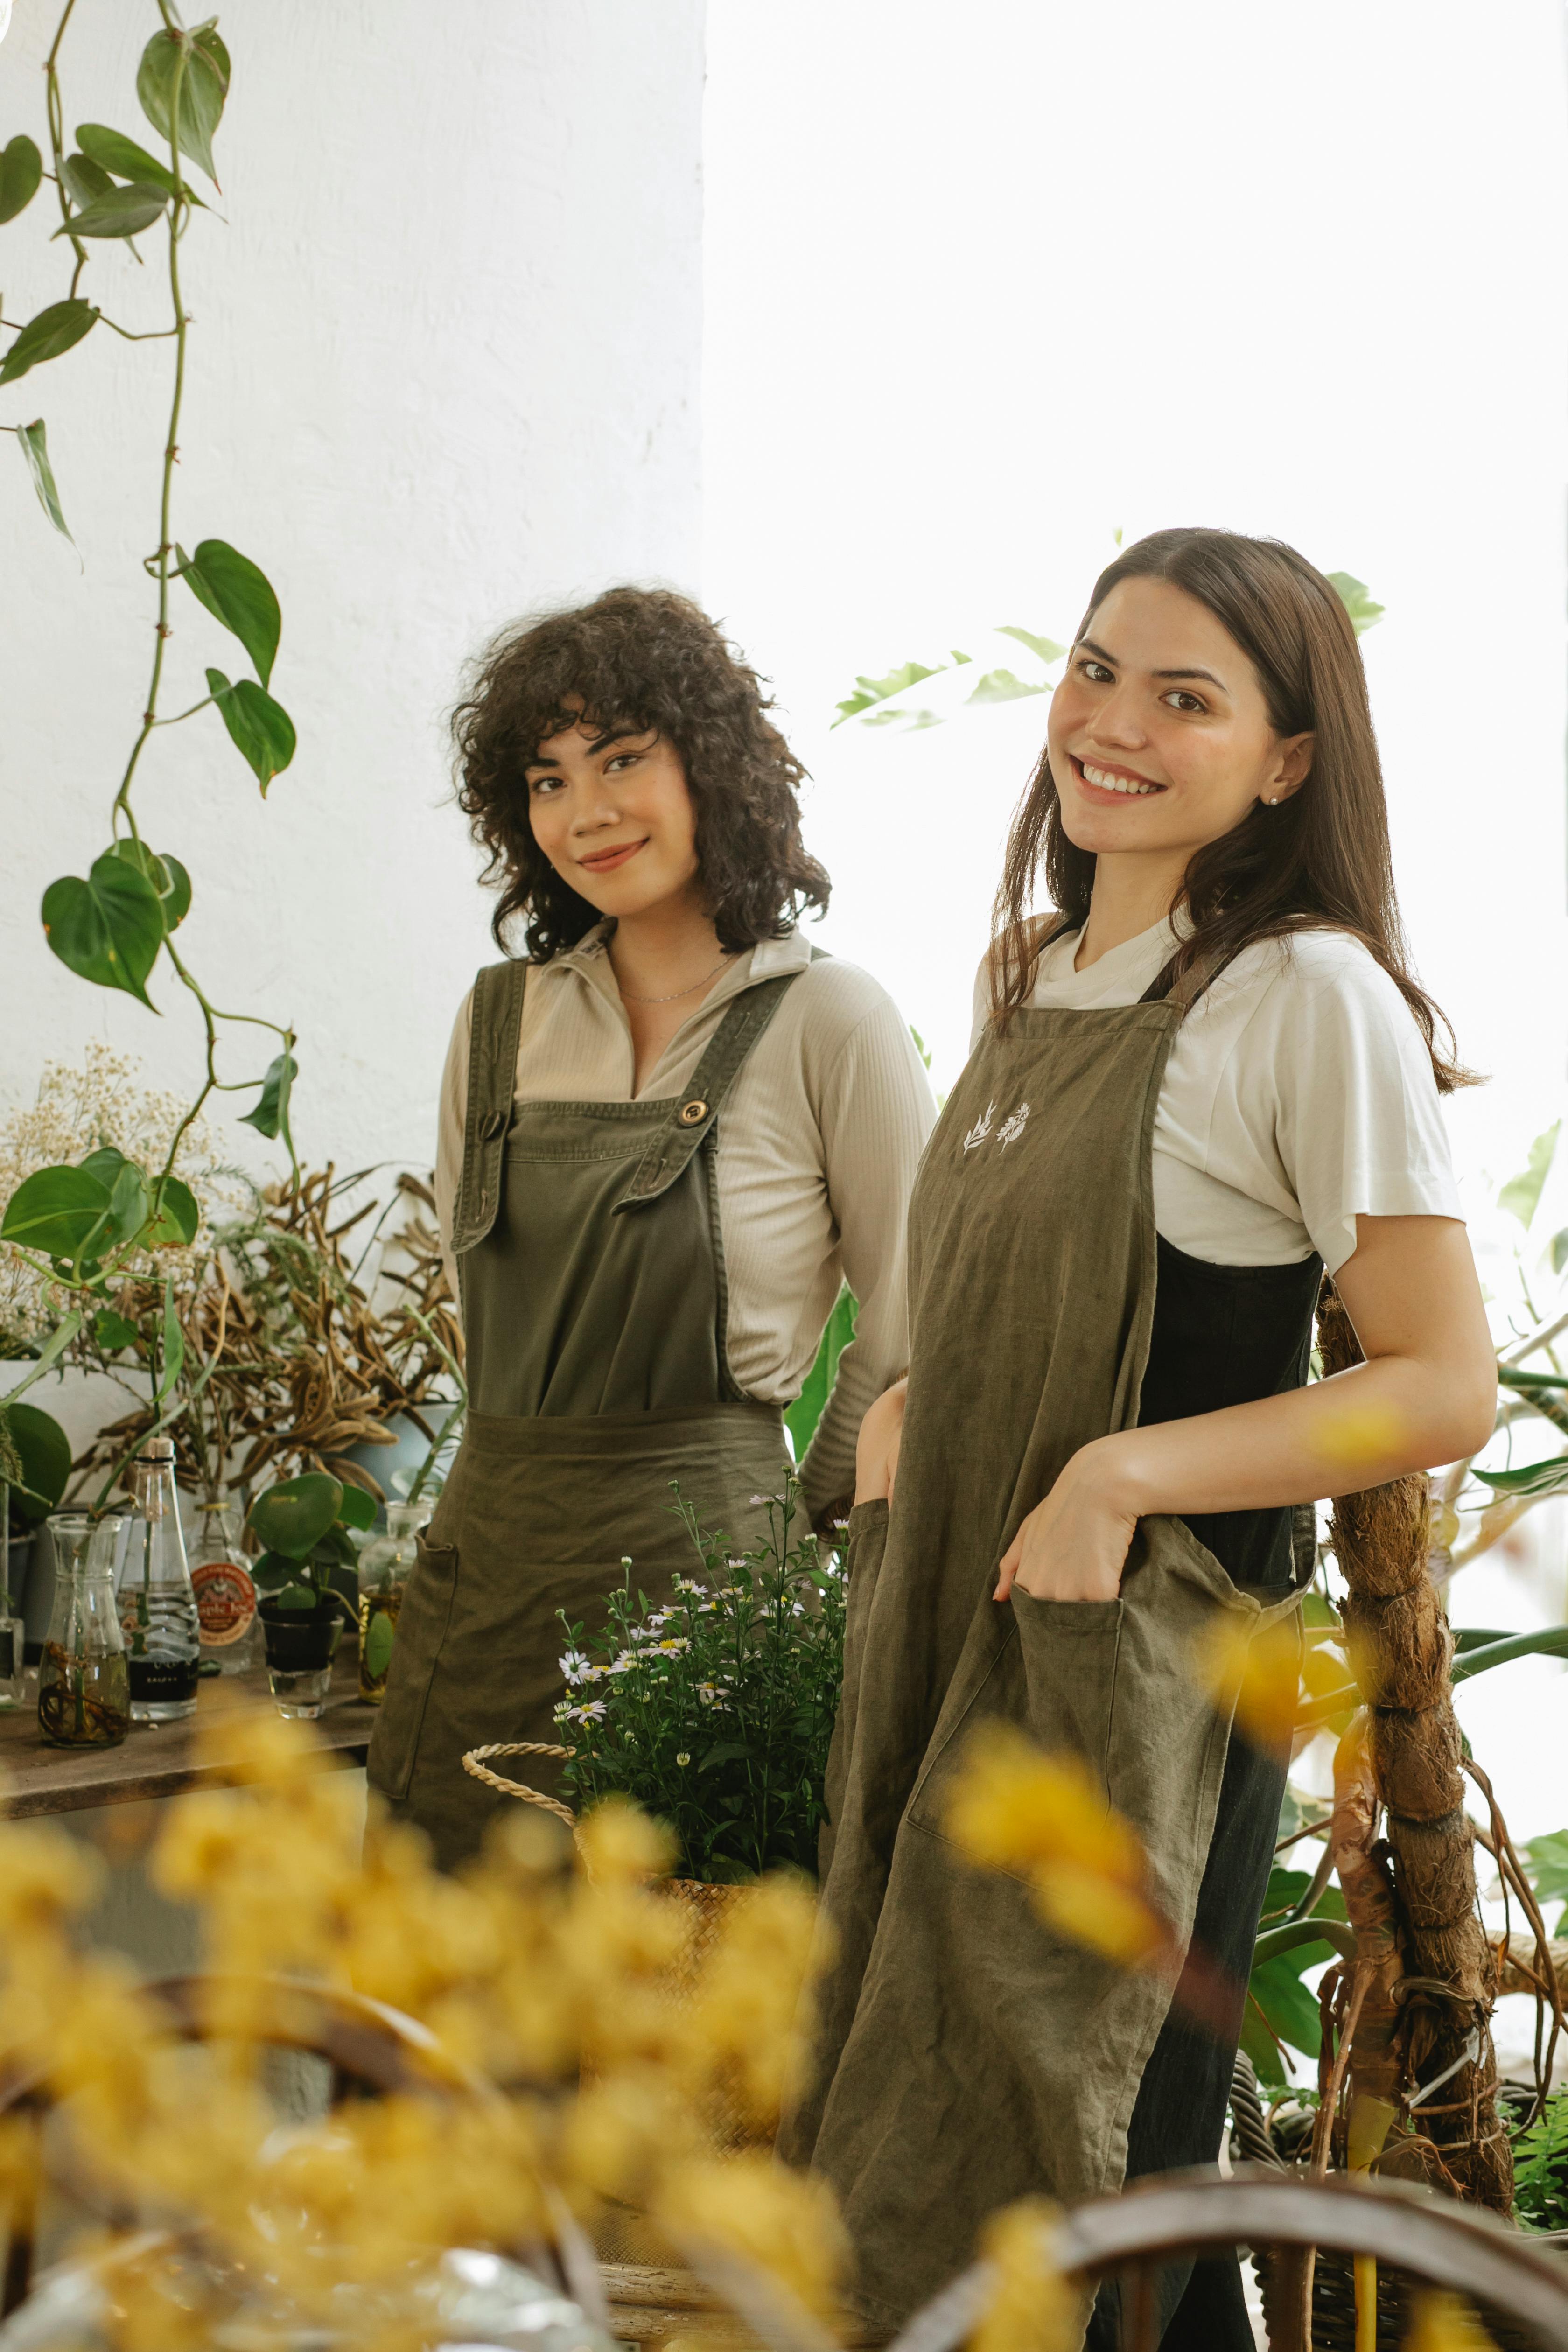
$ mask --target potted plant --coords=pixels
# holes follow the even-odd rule
[[[264,1549],[253,1570],[271,1689],[282,1715],[313,1717],[321,1715],[330,1686],[331,1664],[347,1614],[342,1595],[330,1588],[333,1569],[356,1567],[356,1552],[351,1530],[366,1530],[374,1524],[376,1505],[366,1491],[316,1471],[268,1486],[253,1502],[246,1524]]]
[[[615,1791],[629,1797],[668,1823],[678,1844],[677,1877],[710,1885],[744,1883],[782,1864],[815,1877],[825,1772],[844,1664],[845,1582],[839,1557],[810,1533],[794,1480],[770,1507],[768,1542],[740,1557],[729,1556],[723,1534],[702,1531],[691,1505],[677,1494],[677,1508],[691,1537],[702,1575],[676,1579],[675,1597],[658,1608],[633,1589],[628,1559],[622,1586],[610,1596],[605,1631],[591,1638],[562,1618],[568,1640],[562,1664],[569,1693],[555,1713],[569,1756],[563,1777],[580,1812]]]

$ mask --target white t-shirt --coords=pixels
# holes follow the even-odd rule
[[[1202,996],[1176,1031],[1156,1110],[1152,1168],[1156,1230],[1176,1247],[1211,1264],[1243,1265],[1297,1263],[1317,1249],[1331,1275],[1354,1252],[1356,1214],[1461,1216],[1430,1060],[1419,1030],[1399,991],[1361,943],[1341,930],[1315,929],[1258,943],[1237,957]],[[1076,933],[1055,941],[1044,950],[1030,1005],[1084,1009],[1136,1003],[1174,951],[1176,934],[1165,920],[1075,972]],[[988,977],[983,961],[975,986],[972,1050],[988,1016]]]

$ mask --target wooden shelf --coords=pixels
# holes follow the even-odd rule
[[[198,1736],[216,1720],[273,1712],[264,1667],[250,1672],[200,1681],[196,1714],[180,1722],[153,1726],[133,1725],[125,1742],[115,1748],[68,1749],[48,1746],[42,1738],[37,1717],[37,1672],[28,1672],[23,1707],[0,1714],[0,1818],[18,1819],[172,1796],[221,1781],[224,1775],[200,1759]],[[320,1743],[346,1765],[363,1761],[376,1711],[358,1701],[354,1644],[345,1643],[349,1654],[334,1669],[333,1689],[322,1716],[311,1726]]]

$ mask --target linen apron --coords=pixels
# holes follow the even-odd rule
[[[992,1596],[1000,1561],[1020,1524],[1082,1444],[1139,1423],[1147,1370],[1152,1420],[1180,1417],[1299,1385],[1305,1377],[1320,1263],[1252,1269],[1207,1266],[1161,1242],[1153,1225],[1152,1151],[1155,1108],[1173,1037],[1202,980],[1171,992],[1163,973],[1142,1003],[1123,1008],[1020,1010],[1004,1037],[987,1031],[947,1102],[922,1163],[910,1206],[911,1359],[895,1507],[869,1502],[851,1515],[846,1687],[829,1769],[824,1906],[837,1951],[820,1990],[816,2072],[780,2139],[781,2154],[823,2172],[838,2192],[857,2259],[856,2307],[873,2327],[890,2330],[970,2261],[985,2216],[1026,2193],[1073,2200],[1117,2189],[1130,2164],[1144,2171],[1216,2157],[1233,2047],[1173,2016],[1168,1979],[1119,1969],[1043,1924],[1021,1878],[973,1869],[946,1838],[945,1811],[971,1728],[997,1717],[1023,1726],[1044,1748],[1085,1756],[1145,1843],[1157,1897],[1186,1948],[1197,1921],[1208,1953],[1236,1976],[1235,2029],[1277,1829],[1284,1761],[1247,1747],[1194,1679],[1194,1650],[1225,1615],[1253,1630],[1294,1609],[1310,1565],[1310,1529],[1289,1511],[1140,1520],[1117,1599],[1084,1603]],[[1186,2285],[1190,2264],[1172,2277],[1168,2306]]]
[[[491,1740],[558,1740],[552,1710],[564,1696],[559,1612],[595,1633],[629,1555],[634,1589],[665,1601],[676,1571],[696,1571],[689,1540],[674,1512],[671,1483],[739,1549],[766,1535],[760,1497],[779,1492],[787,1466],[780,1409],[742,1397],[726,1359],[727,1297],[716,1188],[717,1123],[732,1083],[796,975],[764,980],[734,999],[682,1095],[660,1100],[512,1102],[527,964],[511,961],[480,971],[474,996],[464,1161],[453,1225],[465,1323],[470,1405],[458,1454],[408,1579],[384,1699],[370,1745],[368,1776],[395,1815],[424,1829],[445,1869],[477,1852],[492,1814],[511,1802],[462,1772],[462,1753]],[[560,1768],[529,1759],[530,1783],[550,1792]]]

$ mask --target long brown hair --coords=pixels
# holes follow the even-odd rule
[[[1411,972],[1394,891],[1383,781],[1361,654],[1349,616],[1331,583],[1282,541],[1184,527],[1153,533],[1121,553],[1096,582],[1079,637],[1110,592],[1125,579],[1165,580],[1205,605],[1255,666],[1277,735],[1315,735],[1310,773],[1294,795],[1277,807],[1256,805],[1232,832],[1197,850],[1186,868],[1181,894],[1192,926],[1175,958],[1176,975],[1200,961],[1216,970],[1254,941],[1313,928],[1339,928],[1360,940],[1400,990],[1424,1037],[1440,1091],[1472,1081],[1454,1059],[1452,1030]],[[1097,857],[1068,839],[1046,747],[1013,820],[994,908],[990,973],[992,1022],[1001,1031],[1032,992],[1045,932],[1029,912],[1040,869],[1054,906],[1073,928],[1089,916]]]

